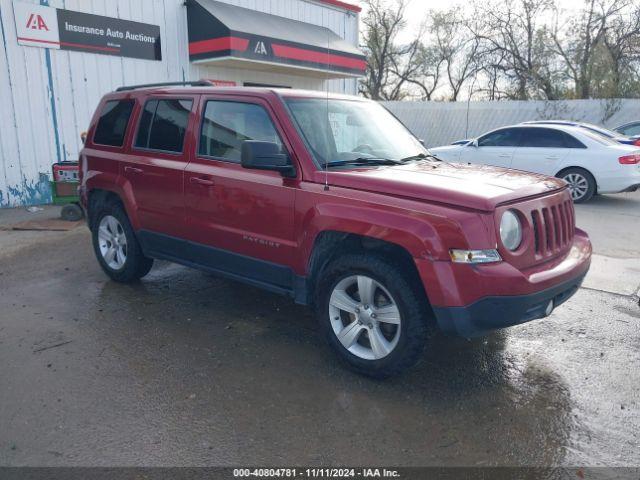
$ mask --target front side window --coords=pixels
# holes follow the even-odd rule
[[[502,130],[494,131],[482,137],[478,140],[478,147],[514,147],[518,145],[520,134],[519,129],[504,129]]]
[[[421,154],[427,154],[426,148],[394,117],[386,109],[374,102],[353,100],[310,98],[291,98],[286,100],[296,125],[319,166],[337,164],[363,158],[376,158],[399,160]]]
[[[266,110],[262,106],[254,104],[211,100],[207,101],[202,122],[199,145],[199,154],[203,156],[218,158],[237,163],[241,162],[241,145],[246,140],[251,140],[275,143],[282,147],[282,142]]]
[[[174,99],[150,100],[146,103],[140,119],[135,147],[177,153],[181,153],[183,150],[185,133],[187,128],[189,115],[192,107],[192,100]]]
[[[93,142],[96,144],[120,147],[123,145],[128,124],[134,104],[134,100],[115,100],[113,101],[108,101],[103,108],[95,131]]]

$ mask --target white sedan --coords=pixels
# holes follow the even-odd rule
[[[444,146],[430,149],[433,154],[445,161],[499,166],[549,175],[564,179],[569,185],[574,202],[579,203],[587,201],[596,193],[616,193],[637,190],[640,186],[640,150],[637,146],[620,144],[600,135],[578,127],[563,125],[532,125],[522,124],[495,129],[466,144]]]

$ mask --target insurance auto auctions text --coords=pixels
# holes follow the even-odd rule
[[[155,37],[136,33],[132,33],[129,31],[123,32],[118,30],[114,30],[109,28],[105,29],[93,27],[88,27],[80,25],[75,25],[65,21],[65,30],[69,31],[94,35],[99,36],[105,36],[117,39],[124,39],[149,43],[153,43],[156,41]]]

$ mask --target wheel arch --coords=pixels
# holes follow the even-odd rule
[[[115,203],[123,207],[135,232],[138,228],[138,223],[137,218],[127,207],[127,203],[119,192],[113,190],[101,188],[93,188],[87,192],[87,222],[92,229],[96,209],[100,204]]]
[[[420,278],[413,256],[405,247],[396,243],[370,236],[335,230],[325,230],[318,233],[314,241],[307,265],[307,299],[309,303],[313,302],[313,294],[321,274],[329,263],[345,254],[364,253],[377,254],[391,260],[406,272],[410,281],[416,285],[420,292],[427,299],[427,303],[430,305],[428,294]]]
[[[574,169],[578,169],[583,170],[589,174],[593,179],[595,184],[595,193],[597,193],[598,189],[598,184],[597,180],[595,176],[589,169],[582,166],[572,165],[568,166],[566,166],[559,170],[555,175],[555,177],[560,178],[564,172],[565,173],[567,170]]]

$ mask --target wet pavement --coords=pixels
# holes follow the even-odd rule
[[[160,262],[142,283],[129,287],[108,281],[93,258],[87,229],[81,227],[0,257],[0,465],[60,466],[165,465],[495,465],[640,465],[640,309],[637,296],[609,292],[605,283],[585,287],[547,319],[525,324],[473,341],[438,336],[418,367],[400,378],[376,382],[345,371],[319,339],[310,311],[276,295],[175,265]],[[624,243],[624,257],[640,257],[640,248]],[[606,236],[602,234],[602,251],[613,258],[619,247],[607,249]],[[578,220],[590,221],[591,210],[579,207]]]

